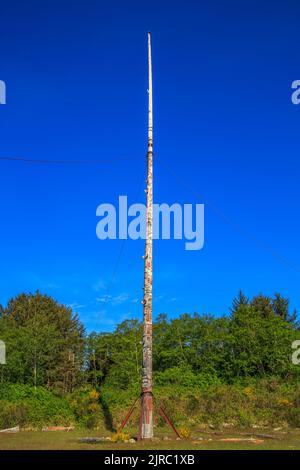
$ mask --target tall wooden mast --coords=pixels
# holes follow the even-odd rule
[[[153,267],[152,260],[153,217],[153,126],[152,103],[152,70],[151,47],[151,36],[148,32],[148,78],[149,82],[148,87],[148,139],[147,162],[147,187],[146,192],[147,196],[146,211],[146,238],[144,262],[144,288],[143,311],[143,346],[142,369],[142,383],[141,406],[140,435],[141,439],[153,438],[153,406],[152,383],[152,271]]]
[[[147,161],[146,216],[146,237],[144,261],[144,284],[143,311],[143,333],[142,356],[142,376],[141,399],[141,409],[139,435],[138,439],[151,439],[153,436],[153,395],[152,390],[153,386],[152,379],[152,279],[153,265],[152,261],[153,227],[153,125],[152,102],[152,70],[151,47],[151,36],[148,32],[148,78],[149,82],[148,87],[148,138]],[[180,435],[163,408],[160,405],[159,413],[174,432],[179,439]],[[118,432],[122,430],[130,418],[135,408],[137,398],[119,427]]]

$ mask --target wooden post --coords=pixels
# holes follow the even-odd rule
[[[148,102],[148,139],[147,162],[147,188],[146,192],[147,196],[146,211],[146,238],[144,262],[144,288],[143,311],[143,346],[142,369],[142,384],[141,405],[140,436],[141,439],[148,439],[153,437],[153,406],[152,383],[152,271],[153,267],[152,260],[153,217],[153,126],[152,103],[152,70],[151,47],[151,36],[148,32],[148,71],[149,75]]]

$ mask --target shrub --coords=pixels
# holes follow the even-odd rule
[[[13,427],[17,425],[22,426],[27,422],[28,416],[27,417],[28,412],[26,406],[21,404],[15,404],[5,400],[1,400],[0,405],[0,428],[6,428]]]
[[[102,411],[99,402],[100,395],[98,391],[90,387],[85,387],[77,390],[69,396],[69,400],[71,409],[73,412],[76,419],[79,424],[90,429],[97,427],[100,421],[103,417]]]
[[[298,408],[291,408],[288,413],[287,420],[288,424],[293,427],[300,427],[300,409]]]
[[[115,443],[118,442],[125,442],[129,440],[130,439],[130,435],[128,433],[124,432],[115,432],[117,433],[113,433],[111,437],[111,441]]]
[[[178,431],[181,438],[185,439],[189,439],[191,437],[191,433],[190,429],[189,429],[186,427],[180,427]]]
[[[196,387],[204,390],[212,386],[216,386],[221,384],[221,380],[217,376],[213,374],[203,373],[196,373],[188,366],[177,366],[167,369],[162,372],[157,372],[155,375],[155,384],[163,386],[174,385],[179,385],[186,388],[193,389]]]
[[[27,425],[41,427],[44,425],[67,425],[73,423],[74,419],[67,400],[56,396],[51,392],[41,387],[34,388],[28,385],[18,384],[2,384],[0,387],[0,423],[1,427],[7,427],[19,425],[23,426]]]

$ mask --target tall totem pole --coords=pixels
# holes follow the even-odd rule
[[[141,411],[140,428],[140,439],[147,439],[153,437],[153,406],[152,383],[152,271],[153,267],[152,260],[153,217],[153,127],[152,104],[152,70],[151,47],[151,36],[148,32],[148,78],[149,82],[148,87],[148,139],[147,162],[147,186],[146,193],[147,197],[146,210],[146,238],[144,262],[144,287],[143,310],[143,341],[142,374]]]

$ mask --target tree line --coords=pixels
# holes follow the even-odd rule
[[[289,300],[277,293],[272,297],[259,295],[249,300],[241,291],[233,302],[228,314],[220,317],[203,314],[183,314],[179,317],[170,319],[164,313],[159,315],[153,325],[153,364],[155,385],[179,384],[183,386],[194,386],[198,384],[219,382],[230,383],[248,378],[277,377],[284,380],[298,380],[300,367],[292,364],[291,358],[293,341],[300,338],[299,326],[296,311],[290,313]],[[77,315],[71,309],[52,298],[37,291],[33,294],[21,294],[9,300],[7,307],[0,307],[0,339],[6,342],[7,354],[7,364],[1,366],[0,382],[20,383],[36,386],[42,386],[62,394],[74,391],[78,387],[88,384],[98,387],[105,385],[121,389],[138,386],[140,381],[142,348],[142,323],[138,320],[127,320],[118,325],[112,333],[95,332],[87,334]]]

